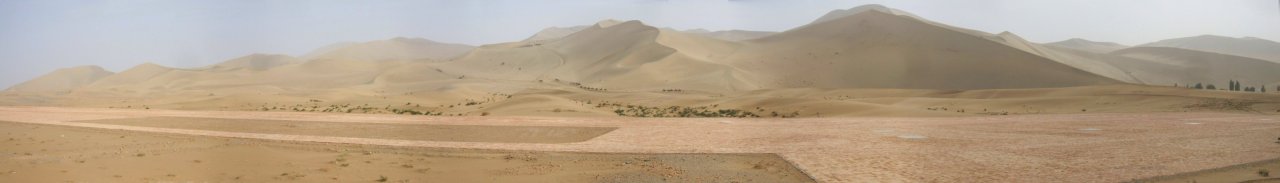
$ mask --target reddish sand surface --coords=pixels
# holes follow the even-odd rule
[[[801,118],[797,119],[643,118],[483,117],[446,117],[268,112],[137,110],[38,107],[0,107],[0,120],[18,122],[236,138],[420,147],[538,151],[612,153],[776,153],[819,182],[1115,182],[1208,169],[1280,157],[1280,145],[1274,142],[1280,135],[1280,116],[1237,113],[1114,113],[915,118]],[[188,117],[339,122],[452,125],[608,127],[617,129],[586,141],[567,143],[502,143],[429,141],[257,133],[162,128],[85,123],[74,121],[144,117]]]

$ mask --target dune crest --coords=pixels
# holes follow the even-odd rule
[[[98,66],[80,66],[76,67],[66,68],[59,69],[28,81],[18,84],[7,89],[6,91],[19,92],[68,92],[92,83],[98,80],[109,76],[115,74]]]
[[[881,10],[876,10],[820,21],[784,32],[755,40],[737,55],[731,57],[735,65],[768,84],[768,88],[805,87],[840,88],[887,88],[956,89],[1058,87],[1121,83],[1115,80],[1087,72],[993,40],[964,30],[946,27]]]
[[[1044,44],[1050,46],[1072,49],[1080,50],[1095,53],[1108,53],[1113,51],[1130,47],[1125,45],[1120,44],[1111,42],[1097,42],[1079,38],[1073,38],[1067,40]]]
[[[1170,39],[1139,45],[1137,47],[1171,47],[1235,55],[1255,58],[1280,63],[1280,42],[1251,37],[1235,38],[1213,35],[1202,35],[1200,36]]]
[[[443,43],[421,38],[412,38],[398,37],[393,39],[373,41],[361,43],[340,43],[337,45],[326,47],[317,50],[318,52],[308,54],[303,58],[307,60],[326,59],[357,60],[370,61],[441,61],[451,59],[471,50],[473,46],[449,43]]]

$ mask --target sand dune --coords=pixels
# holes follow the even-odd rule
[[[98,66],[79,66],[77,67],[65,68],[59,69],[31,80],[10,87],[5,91],[18,92],[67,92],[92,83],[98,80],[111,75],[115,74]]]
[[[467,45],[437,42],[420,38],[409,38],[399,37],[394,39],[365,42],[356,44],[340,44],[335,46],[327,47],[317,50],[322,52],[311,53],[304,58],[308,60],[319,59],[338,59],[372,61],[401,60],[416,61],[438,61],[447,60],[455,57],[473,49],[473,47]]]
[[[525,39],[524,41],[537,41],[555,39],[559,39],[590,27],[589,25],[580,25],[582,26],[562,27],[552,27],[546,28]]]
[[[990,39],[1027,52],[1033,54],[1098,75],[1129,83],[1144,84],[1141,79],[1134,77],[1122,68],[1115,66],[1106,57],[1098,56],[1102,53],[1096,53],[1037,44],[1026,40],[1010,32],[1003,32]]]
[[[85,88],[96,89],[101,90],[112,89],[127,85],[134,85],[145,82],[156,76],[176,70],[172,68],[166,67],[151,63],[145,63],[118,73],[101,79],[89,85],[85,86]]]
[[[882,6],[873,5],[834,11],[813,23],[779,33],[754,32],[750,35],[767,37],[738,41],[709,34],[744,36],[736,31],[678,30],[649,26],[639,21],[604,20],[581,28],[550,28],[523,41],[484,45],[474,48],[409,38],[331,45],[299,58],[282,55],[254,54],[205,67],[184,69],[145,64],[110,75],[50,73],[49,78],[30,81],[72,92],[36,95],[9,92],[0,97],[0,104],[183,109],[313,111],[327,105],[358,105],[368,113],[393,113],[392,108],[439,112],[443,115],[483,115],[617,116],[614,106],[597,106],[601,100],[651,108],[676,107],[753,111],[768,116],[820,117],[839,116],[952,116],[1009,112],[1015,114],[1038,113],[1077,113],[1083,110],[1120,112],[1171,111],[1206,108],[1214,110],[1270,111],[1279,106],[1251,94],[1205,94],[1215,92],[1124,85],[1128,83],[1164,86],[1197,82],[1223,84],[1229,79],[1242,81],[1248,85],[1279,85],[1276,64],[1249,58],[1172,48],[1129,48],[1110,54],[1062,46],[1071,43],[1105,46],[1109,44],[1074,40],[1041,46],[1008,32],[993,34],[943,24]],[[1262,101],[1255,105],[1225,109],[1197,105],[1222,100]],[[1160,91],[1164,96],[1117,97],[1142,92]],[[1110,106],[1097,106],[1102,98],[1129,104]],[[963,112],[939,110],[943,106],[968,109]],[[1145,104],[1158,104],[1166,107],[1144,108]],[[13,89],[40,88],[24,85]]]
[[[762,31],[736,30],[712,31],[704,29],[678,30],[670,28],[660,28],[666,31],[676,31],[694,35],[698,35],[726,41],[743,41],[762,37],[777,33],[778,32]],[[523,40],[525,42],[539,41],[563,38],[569,35],[586,29],[594,25],[580,25],[582,26],[562,27],[552,27],[546,28]],[[622,23],[622,21],[610,19],[599,22],[607,26]]]
[[[774,34],[778,32],[762,31],[736,30],[708,31],[704,29],[696,29],[694,30],[687,30],[683,32],[717,39],[731,41],[743,41],[760,38]]]
[[[1116,51],[1111,54],[1137,59],[1114,60],[1116,64],[1128,70],[1148,83],[1154,85],[1172,85],[1177,82],[1182,85],[1198,83],[1213,84],[1226,87],[1229,80],[1241,81],[1244,85],[1253,86],[1270,83],[1280,82],[1280,64],[1263,60],[1231,55],[1175,48],[1159,47],[1136,47]]]
[[[606,19],[591,25],[583,25],[567,27],[552,27],[546,28],[536,33],[523,41],[527,42],[547,40],[559,39],[594,26],[606,27],[622,23],[623,21],[616,20],[612,19]]]
[[[520,42],[486,45],[452,62],[440,66],[446,72],[457,72],[480,78],[575,83],[594,88],[657,90],[667,87],[685,87],[692,89],[724,91],[743,88],[744,82],[724,77],[733,69],[711,61],[726,56],[740,45],[736,43],[697,36],[675,31],[666,31],[635,21],[628,21],[616,24],[611,20],[607,20],[560,39],[531,42]]]
[[[871,9],[857,14],[844,16],[840,18],[816,21],[812,24],[756,40],[728,60],[733,60],[735,66],[746,71],[770,88],[802,87],[845,88],[899,88],[944,89],[1017,88],[1075,86],[1120,83],[1115,80],[1100,76],[1029,53],[983,37],[976,37],[970,33],[925,22],[909,16],[895,14],[893,10]]]
[[[1276,62],[1280,62],[1280,43],[1274,41],[1251,37],[1235,38],[1212,35],[1204,35],[1200,36],[1163,40],[1137,46],[1142,47],[1171,47],[1235,55],[1254,58]]]
[[[1098,42],[1077,38],[1051,43],[1047,43],[1044,45],[1051,46],[1072,49],[1080,50],[1095,53],[1108,53],[1117,50],[1127,48],[1130,46],[1122,45],[1117,43],[1109,42]]]
[[[210,70],[221,71],[234,71],[238,70],[251,71],[262,71],[277,67],[279,66],[293,64],[301,61],[291,56],[285,55],[257,54],[254,54],[230,60],[211,66]]]

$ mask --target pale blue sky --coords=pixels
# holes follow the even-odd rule
[[[198,67],[253,53],[303,54],[313,49],[337,42],[368,41],[402,36],[476,45],[520,40],[546,27],[590,24],[602,19],[641,20],[651,25],[682,29],[703,28],[713,30],[735,29],[781,31],[807,23],[829,11],[873,3],[907,11],[938,22],[990,32],[1011,31],[1035,42],[1051,42],[1075,37],[1134,45],[1163,39],[1211,34],[1235,37],[1250,36],[1280,41],[1280,2],[1273,0],[977,0],[952,1],[930,0],[747,0],[665,1],[643,0],[433,0],[408,1],[230,0],[118,0],[114,1],[60,0],[0,0],[0,87],[7,87],[59,68],[83,65],[99,65],[115,72],[146,62],[178,67]]]

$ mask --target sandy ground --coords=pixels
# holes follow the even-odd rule
[[[147,118],[135,118],[75,121],[79,122],[166,128],[277,134],[306,135],[386,139],[437,141],[475,142],[524,143],[557,143],[580,142],[599,136],[615,129],[606,127],[526,126],[495,126],[396,124],[362,124],[327,122],[276,120],[258,120],[210,118],[160,117],[149,117]]]
[[[380,115],[264,112],[137,110],[32,107],[1,107],[0,120],[33,123],[238,138],[419,147],[483,149],[550,152],[633,153],[775,153],[820,182],[1114,182],[1228,166],[1280,157],[1280,145],[1273,142],[1280,134],[1280,116],[1237,113],[1133,113],[1063,114],[926,118],[811,118],[789,119],[663,119],[615,118],[485,117],[437,117]],[[618,129],[587,141],[557,144],[427,141],[233,132],[127,126],[69,122],[83,120],[158,117],[200,117],[341,122],[357,124],[370,123],[449,125],[611,127]]]
[[[1269,183],[1280,182],[1280,175],[1274,174],[1273,171],[1280,171],[1280,159],[1273,159],[1271,160],[1263,161],[1200,171],[1168,176],[1155,177],[1148,179],[1136,181],[1135,182],[1177,183],[1196,182],[1236,182],[1259,183]]]
[[[0,122],[0,182],[810,182],[814,181],[775,154],[649,154],[550,152],[379,146],[211,137],[7,122]]]

